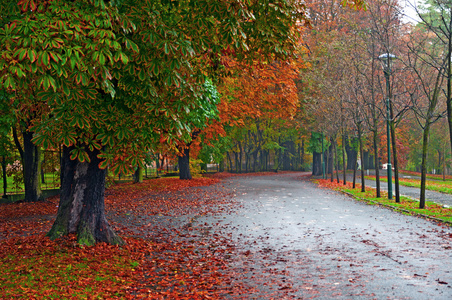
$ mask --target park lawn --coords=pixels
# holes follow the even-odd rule
[[[426,189],[429,190],[440,192],[448,194],[452,194],[452,182],[448,181],[443,182],[437,181],[427,180],[426,183]],[[404,178],[399,178],[399,184],[404,186],[420,188],[421,182],[420,184],[420,179]],[[385,176],[380,176],[380,180],[384,182],[387,182],[387,177]],[[375,176],[367,176],[364,178],[371,180],[376,180]]]
[[[431,202],[426,202],[426,207],[423,209],[419,209],[419,202],[410,198],[402,196],[400,198],[401,202],[396,204],[395,200],[391,200],[387,199],[387,192],[381,190],[381,198],[375,198],[375,189],[366,186],[366,192],[361,192],[361,185],[357,183],[355,189],[351,188],[353,183],[349,182],[344,186],[341,180],[338,184],[337,181],[331,182],[330,180],[322,179],[318,179],[317,182],[319,186],[332,189],[352,195],[355,199],[367,202],[371,204],[380,205],[391,208],[395,210],[410,214],[433,218],[452,224],[452,208],[446,208],[441,205]]]
[[[51,173],[46,173],[45,176],[45,182],[43,185],[41,182],[41,189],[43,190],[59,188],[60,184],[60,178]],[[20,184],[16,187],[14,183],[14,180],[12,176],[8,176],[10,177],[7,177],[7,192],[8,194],[12,194],[23,193],[24,191],[24,187],[23,183]],[[3,179],[0,175],[0,191],[3,195]]]

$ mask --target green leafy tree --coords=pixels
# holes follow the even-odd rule
[[[208,120],[218,119],[218,113],[217,105],[220,101],[220,97],[216,88],[213,84],[211,80],[207,79],[203,86],[203,91],[201,96],[198,100],[201,104],[194,109],[187,113],[190,120],[190,124],[194,129],[190,136],[190,140],[179,147],[179,156],[178,160],[179,164],[179,175],[180,179],[191,179],[192,177],[190,171],[190,147],[193,142],[201,132],[202,129],[208,125],[207,119]]]
[[[66,1],[6,0],[0,5],[0,83],[8,92],[14,92],[14,100],[18,102],[16,112],[30,119],[29,130],[35,134],[32,141],[46,149],[62,145],[62,183],[59,209],[56,220],[49,234],[52,239],[72,233],[77,233],[79,243],[89,245],[102,241],[112,243],[123,243],[108,224],[104,211],[104,195],[106,167],[115,172],[131,173],[143,159],[143,154],[161,142],[171,143],[181,139],[189,140],[195,126],[191,123],[190,112],[202,106],[204,76],[218,71],[220,52],[227,49],[239,59],[267,58],[290,55],[298,39],[297,21],[304,18],[303,9],[297,1],[247,2],[206,0],[202,1],[112,1],[94,0]]]
[[[0,155],[3,183],[2,181],[3,191],[3,195],[2,197],[6,198],[7,192],[7,175],[6,173],[7,159],[11,154],[11,150],[13,146],[11,142],[11,132],[12,124],[14,124],[14,116],[10,107],[9,102],[9,98],[7,93],[0,89]]]

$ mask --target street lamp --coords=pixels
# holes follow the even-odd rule
[[[390,100],[391,96],[390,87],[391,62],[392,61],[398,58],[394,54],[388,53],[384,53],[377,58],[382,62],[385,77],[386,81],[386,89],[387,97],[386,101],[387,115],[387,141],[388,161],[387,166],[388,188],[388,199],[392,199],[392,168],[390,150]]]

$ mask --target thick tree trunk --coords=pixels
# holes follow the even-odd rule
[[[179,178],[184,180],[188,180],[192,179],[192,177],[190,171],[189,160],[189,156],[190,150],[188,145],[187,147],[183,149],[183,156],[179,156],[178,160],[179,164]]]
[[[86,149],[89,155],[90,162],[82,162],[70,159],[70,152],[74,147],[63,147],[62,164],[63,180],[60,192],[60,200],[59,207],[56,219],[50,231],[47,235],[52,239],[60,238],[69,234],[76,234],[79,243],[83,245],[93,245],[99,242],[104,242],[112,244],[124,244],[123,240],[113,231],[108,222],[105,215],[104,196],[106,170],[99,169],[98,165],[102,161],[97,157],[99,150],[90,151]]]
[[[143,181],[143,168],[139,167],[138,166],[135,172],[133,177],[134,181],[134,183],[142,183]]]
[[[24,148],[23,155],[23,165],[24,181],[25,195],[24,202],[34,202],[42,200],[42,196],[40,182],[40,168],[41,164],[40,155],[40,148],[33,144],[32,140],[34,132],[24,132],[23,135]]]
[[[317,152],[313,152],[313,160],[312,175],[314,176],[318,176],[322,175],[321,158],[321,153]]]

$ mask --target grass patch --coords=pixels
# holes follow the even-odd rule
[[[361,185],[356,184],[357,189],[353,189],[351,182],[344,185],[341,180],[338,184],[336,181],[332,182],[329,180],[320,179],[316,180],[319,186],[347,193],[353,196],[355,199],[365,201],[371,204],[382,205],[404,213],[432,218],[452,224],[452,209],[443,207],[442,205],[427,201],[424,209],[419,209],[419,202],[415,200],[402,196],[400,197],[401,203],[396,203],[394,199],[387,199],[387,192],[381,190],[381,198],[375,198],[375,189],[366,186],[366,192],[361,192]]]

